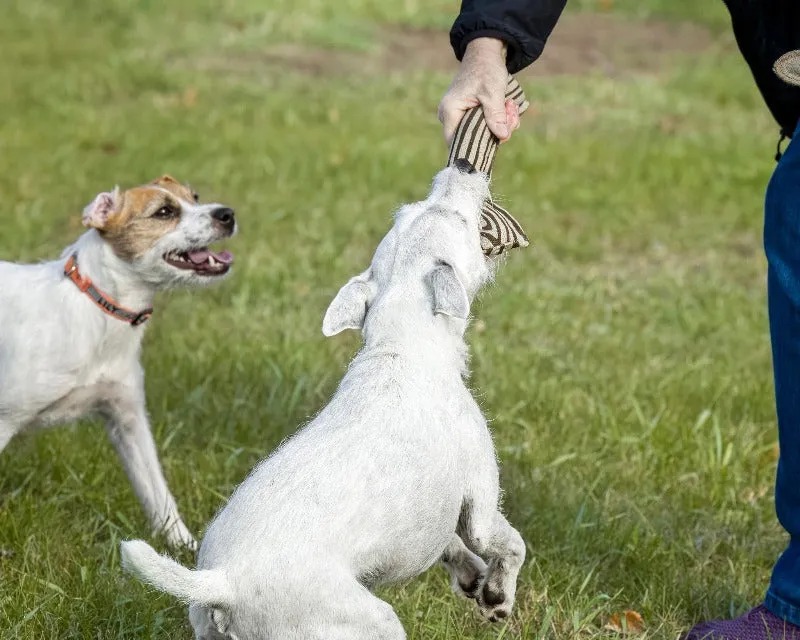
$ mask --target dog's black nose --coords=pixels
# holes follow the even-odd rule
[[[233,228],[235,224],[234,210],[226,207],[221,207],[213,210],[211,213],[212,218],[226,228]]]
[[[476,173],[476,169],[468,160],[461,158],[454,160],[453,166],[462,173],[471,174]]]

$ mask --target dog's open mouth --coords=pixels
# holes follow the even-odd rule
[[[176,251],[172,251],[164,256],[164,260],[172,266],[182,269],[191,270],[201,275],[214,276],[225,274],[229,270],[233,260],[233,255],[227,251],[216,253],[205,247],[197,249],[192,249],[184,252]]]

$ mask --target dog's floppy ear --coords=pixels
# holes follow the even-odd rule
[[[112,191],[98,194],[92,202],[84,208],[82,215],[82,222],[84,226],[102,230],[106,225],[109,219],[114,213],[118,211],[121,200],[119,187],[118,186]]]
[[[452,266],[446,263],[442,263],[433,270],[429,277],[429,282],[433,296],[433,308],[434,314],[441,314],[464,320],[466,320],[469,313],[469,302],[466,290]]]
[[[337,334],[347,329],[362,329],[368,306],[374,295],[374,284],[370,276],[370,269],[363,273],[350,279],[339,291],[329,306],[324,316],[322,329],[324,335],[329,337]]]

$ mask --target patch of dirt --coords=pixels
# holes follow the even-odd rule
[[[714,42],[712,35],[702,27],[691,23],[677,23],[658,21],[639,21],[609,14],[581,14],[566,17],[559,22],[549,40],[541,58],[522,73],[536,76],[569,74],[574,75],[598,72],[614,75],[624,72],[656,72],[663,68],[674,54],[698,54],[710,48]]]
[[[697,54],[709,49],[715,40],[708,31],[696,24],[655,21],[642,21],[611,14],[584,13],[564,16],[559,22],[549,40],[542,56],[532,65],[522,72],[521,76],[576,75],[597,72],[615,75],[623,71],[659,71],[674,54]],[[384,71],[401,70],[422,70],[453,71],[457,66],[446,32],[404,29],[387,30],[381,39],[380,68]]]
[[[277,70],[287,71],[315,77],[370,76],[422,70],[453,71],[458,67],[451,49],[447,32],[433,30],[386,28],[376,34],[374,50],[361,52],[338,49],[315,48],[297,44],[284,44],[267,47],[261,51],[241,52],[232,51],[216,53],[212,56],[200,56],[184,63],[195,69],[245,75],[252,73],[273,73]]]
[[[642,21],[611,14],[584,13],[564,16],[556,27],[541,58],[533,65],[522,72],[521,76],[576,75],[599,72],[609,75],[618,75],[630,72],[658,72],[676,54],[696,54],[708,49],[715,41],[707,30],[694,24],[657,21]],[[211,57],[200,56],[184,63],[193,68],[241,75],[288,70],[315,77],[332,76],[364,76],[415,71],[454,72],[457,66],[446,31],[403,28],[385,28],[375,35],[376,47],[370,53],[306,47],[299,45],[278,45],[255,52],[217,52]]]

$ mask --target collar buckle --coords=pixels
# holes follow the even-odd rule
[[[143,311],[134,317],[130,322],[131,326],[136,327],[141,325],[145,323],[151,316],[154,310],[148,309]]]

